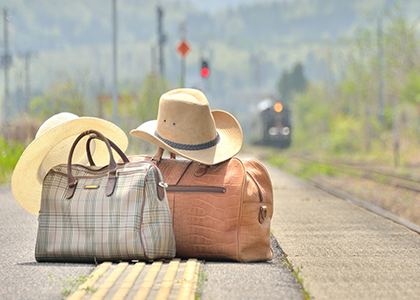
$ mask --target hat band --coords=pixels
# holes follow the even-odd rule
[[[210,148],[218,144],[220,140],[220,137],[218,133],[214,139],[208,142],[199,144],[187,144],[177,143],[166,139],[162,137],[155,130],[155,136],[156,136],[171,147],[176,149],[187,150],[202,150]]]

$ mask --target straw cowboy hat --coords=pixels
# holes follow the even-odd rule
[[[44,122],[39,129],[34,140],[30,143],[21,156],[14,170],[11,182],[11,186],[14,197],[20,206],[30,213],[37,215],[39,211],[42,191],[42,186],[43,180],[47,172],[54,166],[60,164],[67,163],[69,152],[74,140],[83,132],[92,129],[98,130],[120,147],[124,151],[127,149],[128,141],[126,134],[117,126],[105,120],[91,117],[79,117],[73,114],[64,112],[53,116]],[[109,154],[107,148],[103,142],[98,141],[92,149],[94,152],[93,158],[96,165],[109,165]],[[87,163],[85,147],[76,147],[72,162],[85,164]]]
[[[194,89],[176,89],[163,94],[160,99],[158,115],[157,120],[145,122],[136,129],[131,131],[130,134],[141,138],[180,156],[209,165],[213,165],[227,160],[238,153],[242,147],[243,137],[241,127],[237,120],[230,114],[224,111],[218,110],[210,111],[209,104],[206,97],[201,91]]]

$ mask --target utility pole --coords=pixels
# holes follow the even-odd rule
[[[155,45],[152,45],[151,48],[151,75],[154,76],[156,75],[156,71],[155,67],[156,63],[156,59],[155,55],[156,57]]]
[[[23,108],[24,112],[26,112],[29,104],[31,95],[30,82],[30,63],[31,57],[32,59],[35,54],[36,53],[29,51],[28,51],[24,54],[19,56],[24,59],[25,77],[25,86],[24,91],[25,103],[23,104]]]
[[[158,36],[159,56],[159,68],[160,74],[163,78],[164,74],[164,64],[163,47],[166,41],[166,36],[163,31],[163,9],[159,6],[157,7],[158,19]]]
[[[113,115],[112,117],[113,123],[117,124],[118,106],[117,84],[117,23],[116,0],[112,0],[112,5],[113,27]]]
[[[5,85],[4,90],[4,98],[3,107],[0,107],[0,110],[3,112],[1,120],[3,123],[7,123],[10,113],[10,106],[9,83],[9,67],[11,63],[11,58],[9,54],[8,35],[8,23],[10,20],[10,15],[5,7],[3,8],[4,22],[4,54],[2,58],[2,63],[4,70]]]
[[[31,52],[26,52],[25,55],[25,98],[24,111],[26,111],[30,100],[30,75],[29,64],[32,54]]]
[[[380,17],[378,20],[378,32],[377,30],[378,38],[378,91],[378,117],[381,125],[385,124],[384,123],[384,93],[383,72],[383,43],[382,20]]]
[[[184,57],[181,57],[181,70],[180,87],[183,88],[185,87],[186,71],[186,59],[185,55]],[[179,31],[181,40],[185,42],[186,38],[187,26],[185,22],[182,22],[179,27]]]
[[[251,56],[251,59],[253,63],[254,74],[254,84],[258,92],[260,91],[261,82],[260,65],[261,61],[260,60],[260,56],[257,52],[257,54]]]
[[[393,140],[394,160],[394,165],[395,167],[399,167],[400,163],[400,159],[399,150],[400,146],[399,141],[399,123],[398,104],[399,100],[395,91],[392,95],[393,117]]]

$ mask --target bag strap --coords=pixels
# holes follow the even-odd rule
[[[157,167],[153,164],[154,163],[148,162],[154,170],[155,174],[155,179],[157,186],[157,192],[159,200],[163,201],[165,194],[166,184],[163,179],[161,173]],[[124,163],[129,163],[130,161],[128,158],[120,148],[113,142],[109,139],[107,139],[112,149],[114,149],[118,154],[120,156]],[[96,139],[101,140],[96,136],[94,135],[90,137],[89,138],[86,144],[86,148],[88,160],[91,166],[95,166],[90,149],[90,142],[94,139]]]
[[[84,136],[92,134],[96,135],[98,139],[102,140],[107,146],[110,157],[108,168],[108,180],[106,188],[106,194],[108,197],[112,195],[115,186],[116,180],[116,174],[118,167],[113,156],[110,144],[107,138],[99,132],[95,130],[89,130],[82,133],[77,137],[72,146],[68,158],[67,172],[68,182],[68,189],[66,195],[67,200],[72,197],[74,193],[77,184],[77,180],[72,174],[72,159],[74,152],[75,148],[78,143]]]
[[[91,151],[90,150],[90,145],[92,140],[96,139],[100,140],[97,136],[93,135],[92,137],[91,135],[87,141],[86,146],[87,157],[90,165],[92,166],[96,166],[93,160]],[[128,158],[124,153],[115,143],[108,139],[107,139],[112,149],[114,149],[118,154],[120,156],[124,163],[128,163],[130,162]]]
[[[165,150],[161,147],[159,147],[156,153],[152,158],[151,161],[155,161],[158,166],[161,161],[162,157]],[[170,152],[170,159],[176,159],[176,154],[172,152]]]

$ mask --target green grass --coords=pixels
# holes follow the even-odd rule
[[[0,184],[6,184],[10,183],[11,176],[16,165],[21,155],[25,149],[25,147],[23,144],[13,141],[9,141],[5,140],[0,137]]]
[[[281,155],[277,155],[276,154],[272,155],[267,159],[269,163],[270,163],[280,168],[284,168],[288,165],[290,164],[290,158]]]
[[[300,277],[300,273],[303,268],[303,266],[295,268],[294,267],[291,262],[289,262],[286,258],[282,258],[283,261],[295,277],[300,285],[301,285],[301,290],[303,298],[303,299],[307,300],[311,300],[311,298],[309,294],[305,289],[303,286],[303,280],[301,276]]]
[[[197,288],[194,297],[195,300],[200,300],[203,292],[204,287],[207,285],[207,280],[208,275],[203,273],[202,267],[201,267],[198,272],[197,277]]]
[[[69,274],[68,278],[66,278],[58,277],[58,280],[61,284],[62,290],[60,295],[67,296],[75,292],[81,284],[85,283],[88,279],[92,277],[94,275],[84,276],[81,275],[77,277],[70,274]],[[89,287],[85,289],[88,292],[94,293],[98,290],[96,288]],[[50,283],[53,284],[57,282],[57,280],[55,280],[51,274],[48,274]]]
[[[302,160],[288,157],[284,155],[280,154],[273,154],[266,160],[271,164],[284,170],[287,172],[306,180],[310,180],[317,175],[321,175],[336,176],[339,174],[333,166],[326,164],[319,163],[315,162],[309,162]]]
[[[310,162],[312,163],[310,163],[305,162],[301,164],[301,167],[296,174],[299,177],[307,180],[311,179],[317,175],[324,175],[335,176],[338,174],[336,170],[332,167],[329,165],[322,164]]]

